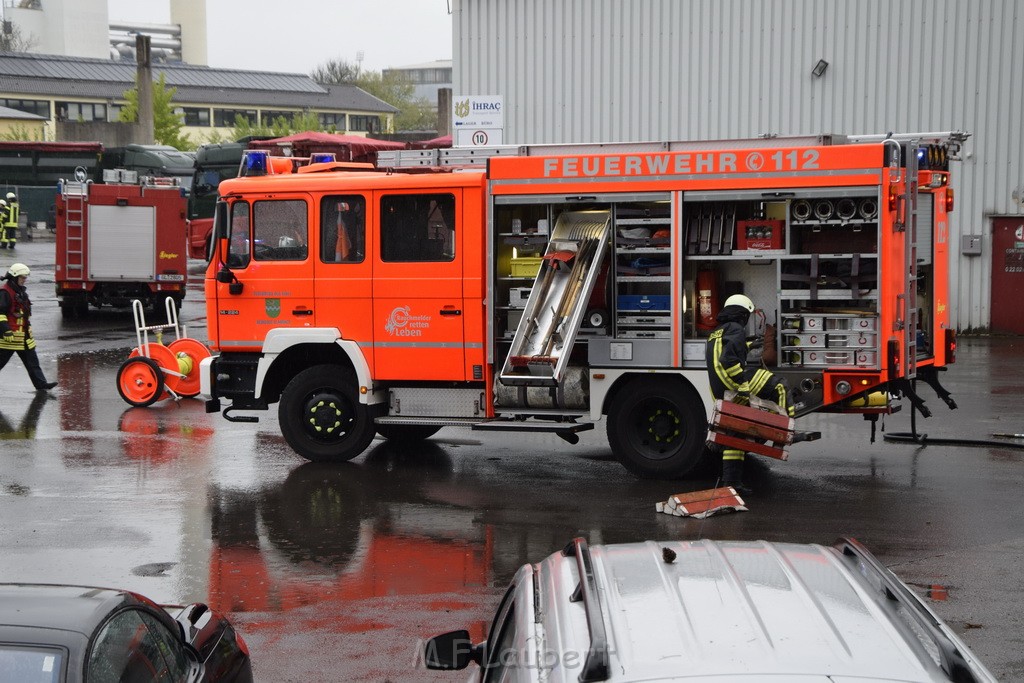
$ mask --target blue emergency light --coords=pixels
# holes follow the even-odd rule
[[[310,164],[323,163],[330,163],[336,161],[336,155],[333,153],[325,153],[322,152],[318,153],[311,153],[310,158]]]
[[[264,176],[268,174],[268,168],[269,152],[266,150],[246,150],[243,155],[239,171],[239,176],[243,177],[258,176]]]

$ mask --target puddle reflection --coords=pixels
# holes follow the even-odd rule
[[[10,402],[4,402],[4,410],[0,410],[0,440],[18,440],[25,439],[30,440],[35,438],[39,422],[44,406],[51,397],[45,392],[37,392],[24,410],[20,420],[15,417],[19,410]]]

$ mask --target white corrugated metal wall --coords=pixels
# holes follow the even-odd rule
[[[1024,215],[1024,179],[1024,79],[1024,2],[1020,0],[453,0],[454,95],[503,95],[506,143],[721,139],[763,134],[868,133],[962,130],[972,134],[955,169],[956,208],[952,228],[952,249],[959,255],[960,234],[984,235],[982,256],[959,256],[953,262],[954,320],[959,329],[988,327],[991,272],[991,215]],[[820,79],[810,72],[820,58],[830,64]]]

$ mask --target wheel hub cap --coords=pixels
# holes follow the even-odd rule
[[[306,405],[306,424],[311,433],[318,436],[326,437],[339,435],[342,430],[344,413],[342,409],[342,402],[337,396],[327,395],[319,395],[311,398]]]
[[[680,427],[681,421],[674,411],[658,409],[648,417],[647,433],[657,443],[671,443],[680,436]]]

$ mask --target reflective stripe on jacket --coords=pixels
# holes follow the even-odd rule
[[[17,227],[18,225],[20,210],[17,202],[12,202],[8,206],[4,216],[3,224],[7,227]]]
[[[18,292],[9,280],[0,290],[0,320],[13,335],[13,339],[8,335],[0,335],[0,349],[9,350],[22,350],[35,348],[35,341],[31,336],[31,327],[29,321],[29,315],[30,307],[27,292]]]

